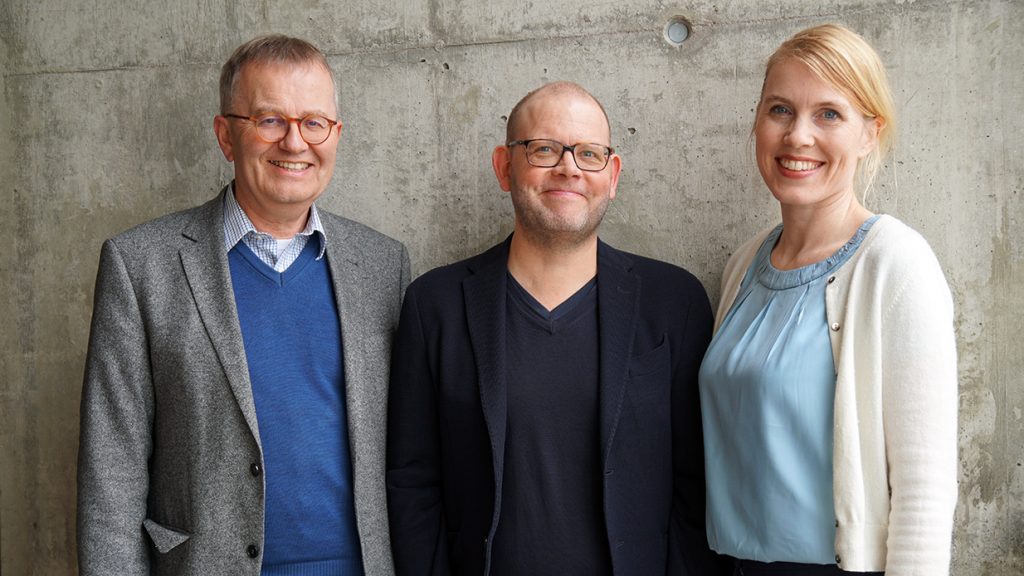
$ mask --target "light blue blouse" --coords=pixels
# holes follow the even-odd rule
[[[707,489],[707,530],[710,547],[718,552],[743,559],[766,562],[781,561],[820,564],[834,564],[835,521],[832,488],[833,409],[836,375],[831,348],[825,308],[825,287],[831,274],[853,254],[878,216],[871,217],[858,229],[853,238],[826,260],[793,270],[778,270],[770,264],[770,253],[782,231],[781,225],[768,235],[743,279],[739,293],[708,348],[699,375],[704,434]]]

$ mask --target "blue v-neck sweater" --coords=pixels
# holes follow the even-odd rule
[[[263,453],[266,489],[263,575],[337,575],[362,574],[361,555],[355,522],[349,446],[345,410],[343,358],[339,318],[326,257],[316,260],[317,242],[309,242],[296,261],[280,274],[264,263],[241,241],[229,253],[229,265],[248,366]]]

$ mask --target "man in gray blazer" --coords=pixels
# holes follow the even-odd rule
[[[82,574],[393,574],[384,483],[385,422],[390,348],[410,267],[402,244],[355,222],[316,209],[314,202],[330,182],[340,135],[333,76],[322,52],[306,42],[282,36],[265,36],[241,45],[223,67],[220,83],[221,113],[214,120],[215,135],[227,160],[234,163],[235,180],[207,204],[144,223],[103,243],[82,399],[78,483],[79,566]]]

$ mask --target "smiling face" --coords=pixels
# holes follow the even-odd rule
[[[293,228],[296,220],[300,229],[310,206],[326,188],[332,176],[341,127],[340,121],[323,144],[309,145],[302,138],[296,123],[291,123],[287,135],[277,143],[263,142],[251,121],[216,116],[214,125],[220,146],[227,160],[235,164],[235,198],[257,228]],[[334,120],[337,116],[333,84],[329,72],[316,64],[275,64],[252,63],[244,65],[239,76],[230,113],[251,117],[270,112],[290,117],[304,117],[311,114],[318,114]]]
[[[766,75],[755,123],[756,158],[760,172],[767,186],[778,201],[785,207],[809,206],[816,207],[855,199],[854,184],[859,161],[870,153],[877,143],[878,123],[859,112],[840,91],[817,76],[808,66],[790,57],[775,64]]]
[[[621,165],[621,159],[613,153],[604,169],[598,172],[583,171],[578,168],[571,153],[566,150],[557,166],[547,168],[529,165],[524,145],[511,146],[498,146],[493,153],[492,162],[496,175],[503,190],[510,192],[516,216],[515,232],[542,244],[559,243],[575,244],[593,238],[609,203],[614,198]],[[570,92],[557,92],[550,94],[540,94],[528,101],[519,112],[513,138],[517,140],[550,139],[570,146],[580,143],[610,144],[609,128],[604,114],[596,102],[582,94]]]

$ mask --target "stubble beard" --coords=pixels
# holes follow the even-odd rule
[[[561,214],[547,208],[532,191],[516,188],[512,192],[513,203],[518,230],[528,236],[534,242],[549,249],[569,249],[574,248],[593,238],[607,210],[610,200],[607,195],[597,204],[584,211],[569,215]]]

